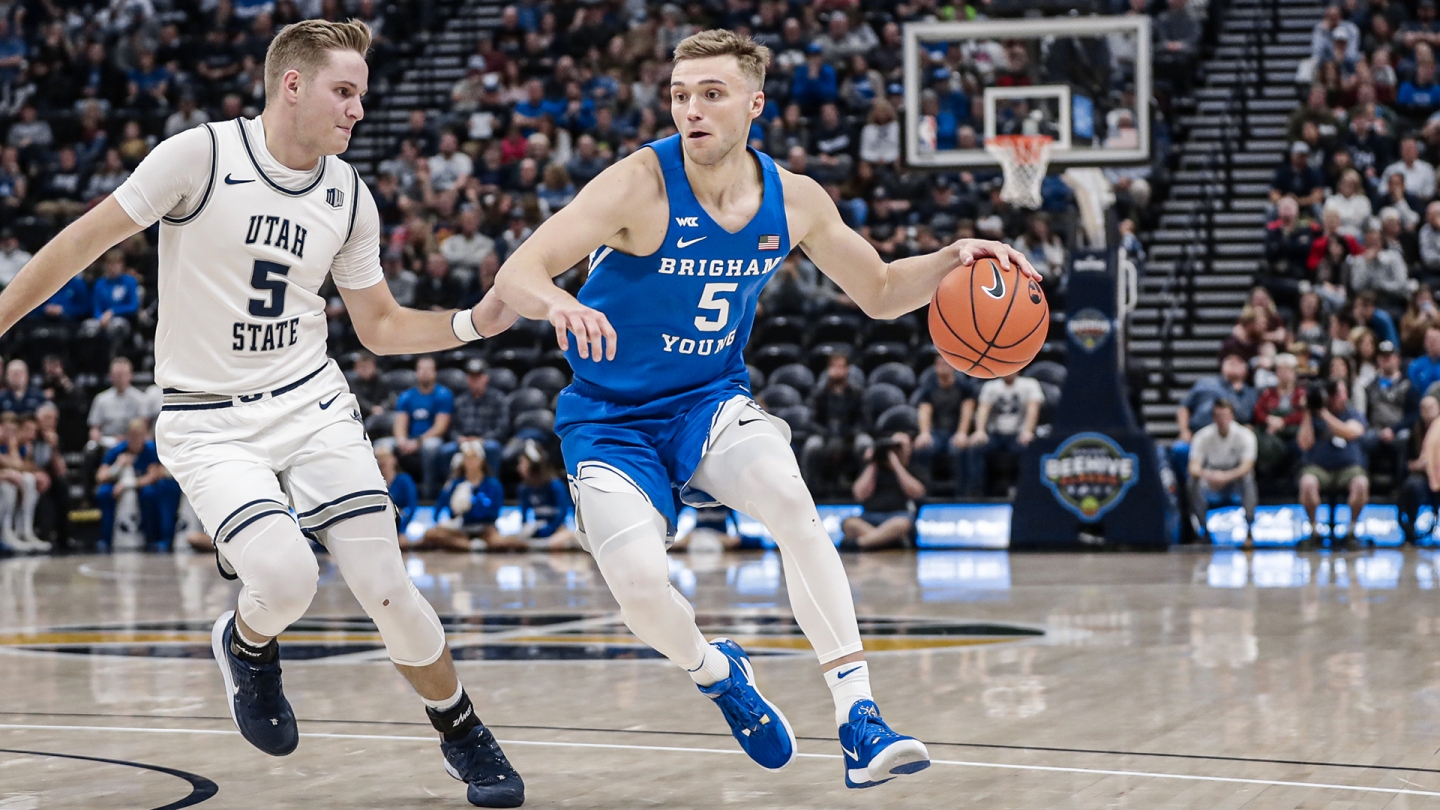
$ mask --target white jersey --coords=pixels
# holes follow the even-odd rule
[[[155,381],[167,390],[239,396],[272,390],[320,369],[326,362],[327,323],[321,287],[332,270],[338,286],[359,289],[384,281],[379,260],[379,221],[374,202],[354,168],[334,156],[323,157],[316,168],[302,173],[285,167],[268,154],[261,118],[207,124],[179,134],[159,145],[115,193],[118,204],[140,225],[160,221]]]

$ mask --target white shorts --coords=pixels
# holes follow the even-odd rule
[[[332,361],[298,386],[277,395],[266,393],[250,397],[223,397],[166,390],[166,403],[156,423],[156,443],[160,460],[179,484],[218,547],[255,520],[270,514],[289,514],[292,504],[301,529],[309,537],[346,518],[393,508],[355,399],[340,369]]]

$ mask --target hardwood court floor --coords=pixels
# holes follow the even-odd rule
[[[528,808],[1440,808],[1440,555],[1425,550],[1296,555],[1290,551],[1204,552],[1147,555],[1022,555],[999,552],[926,552],[847,557],[881,707],[894,726],[928,741],[935,764],[929,771],[863,792],[844,789],[829,695],[792,621],[774,554],[675,555],[672,579],[693,600],[708,635],[730,634],[751,650],[761,686],[795,724],[802,756],[784,772],[766,773],[739,754],[718,713],[678,671],[634,645],[588,556],[414,556],[409,572],[446,621],[467,687],[528,784]],[[287,692],[301,721],[302,744],[290,758],[270,759],[246,745],[231,724],[208,647],[208,625],[233,603],[235,585],[220,580],[209,557],[123,556],[0,560],[0,810],[55,808],[464,808],[463,786],[447,777],[418,700],[396,673],[333,568],[323,565],[321,591],[307,619],[283,639]]]

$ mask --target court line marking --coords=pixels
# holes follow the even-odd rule
[[[214,781],[200,775],[168,767],[130,761],[73,754],[6,748],[0,748],[0,753],[5,753],[86,761],[128,767],[176,777],[188,783],[191,789],[190,794],[177,800],[152,809],[153,810],[178,810],[203,803],[218,794],[220,788]]]
[[[1269,787],[1292,787],[1394,795],[1440,797],[1440,791],[1434,791],[1264,779],[1137,771],[935,759],[931,764],[964,767],[1112,776],[1259,785]],[[743,755],[740,750],[691,747],[519,740],[500,740],[505,745],[521,745],[568,748]],[[153,728],[24,724],[0,724],[0,730],[73,731],[169,734],[236,735],[237,731],[225,729]],[[437,737],[306,732],[301,737],[382,741],[410,741],[437,744]],[[796,757],[833,760],[843,758],[837,754],[797,753]]]
[[[1214,755],[1021,745],[968,742],[951,742],[930,739],[923,742],[930,747],[950,747],[1127,757],[1165,758],[1242,763],[1392,771],[1414,774],[1440,774],[1440,769],[1411,766],[1406,766]],[[550,731],[609,734],[705,737],[731,739],[730,733],[709,731],[563,726],[534,724],[490,723],[488,728],[527,731]],[[175,721],[195,720],[231,722],[230,716],[189,714],[150,714],[0,710],[0,715],[46,717],[76,717],[92,719],[141,719]],[[302,724],[376,725],[430,728],[426,722],[370,719],[331,719],[298,717]],[[838,738],[797,734],[796,740],[832,743]]]

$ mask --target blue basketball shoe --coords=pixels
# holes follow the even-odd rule
[[[447,772],[453,777],[468,784],[467,799],[472,805],[490,808],[518,808],[524,803],[524,785],[522,779],[507,760],[490,730],[482,724],[477,724],[466,736],[452,742],[442,740],[441,746]]]
[[[275,756],[284,756],[294,751],[298,743],[298,729],[292,709],[282,691],[281,670],[278,653],[267,663],[247,662],[234,654],[231,643],[234,630],[234,611],[228,611],[217,620],[212,631],[212,651],[222,673],[231,715],[243,737],[262,752]]]
[[[890,780],[899,775],[910,774],[927,768],[931,765],[926,747],[919,740],[893,732],[880,716],[876,704],[868,699],[855,702],[850,711],[848,722],[839,728],[839,737],[844,757],[846,786],[853,789],[872,787]]]
[[[716,702],[743,750],[758,764],[767,769],[779,770],[794,760],[796,753],[796,742],[793,730],[781,711],[762,696],[754,684],[753,670],[747,654],[733,641],[721,637],[710,643],[730,661],[730,676],[709,686],[699,686],[700,691]]]

